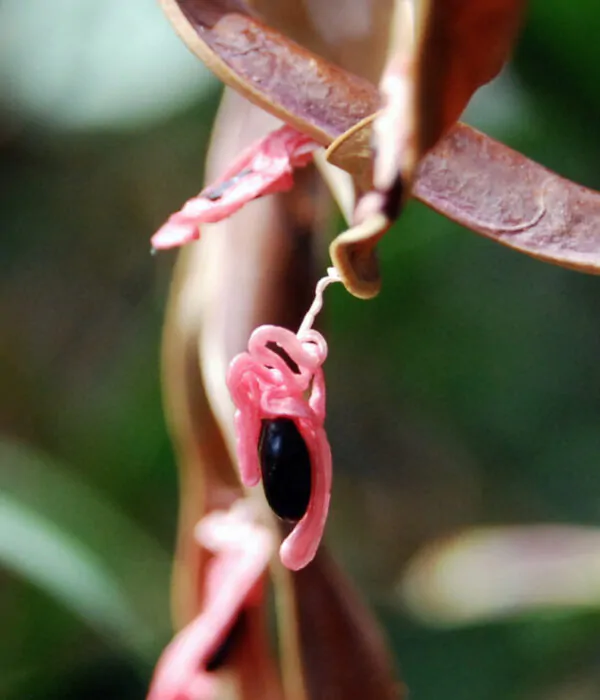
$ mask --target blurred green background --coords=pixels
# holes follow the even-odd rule
[[[169,637],[168,590],[177,506],[175,468],[161,413],[158,364],[161,322],[174,254],[149,255],[149,236],[172,210],[200,188],[205,150],[219,96],[219,86],[181,44],[152,0],[52,0],[0,0],[0,225],[1,232],[0,459],[0,697],[4,699],[143,698],[154,661]],[[328,541],[378,610],[415,700],[588,700],[600,698],[600,477],[600,280],[538,263],[463,230],[415,203],[381,246],[385,288],[377,300],[361,303],[337,288],[327,292],[329,422],[336,474]],[[511,67],[475,98],[465,120],[566,176],[600,190],[600,8],[596,0],[535,0]],[[581,524],[565,544],[560,537],[530,538],[528,530],[487,530],[488,525]],[[438,562],[453,547],[471,558],[453,566]],[[469,534],[501,537],[471,550]],[[432,542],[442,542],[425,565],[421,551]],[[456,536],[444,550],[444,536]]]

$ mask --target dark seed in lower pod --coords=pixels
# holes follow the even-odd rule
[[[301,519],[306,512],[310,501],[312,472],[309,451],[295,421],[289,418],[263,419],[258,449],[264,491],[268,503],[275,514],[282,519],[295,522]]]

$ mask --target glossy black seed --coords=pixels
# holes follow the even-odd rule
[[[233,650],[238,644],[242,636],[245,625],[245,612],[242,611],[239,615],[223,641],[205,664],[205,669],[210,672],[214,672],[223,666],[228,660]]]
[[[288,418],[279,418],[268,420],[263,420],[258,449],[262,475],[262,481],[266,499],[274,513],[282,519],[296,522],[304,516],[308,507],[311,493],[311,463],[307,446],[294,421]]]

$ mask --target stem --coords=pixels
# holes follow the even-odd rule
[[[311,329],[317,315],[323,307],[323,295],[325,288],[332,283],[342,281],[339,273],[335,267],[331,267],[327,269],[327,275],[319,280],[316,286],[315,297],[298,330],[297,335],[299,336],[303,333]]]

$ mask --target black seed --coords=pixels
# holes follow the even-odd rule
[[[243,610],[238,616],[225,638],[206,663],[204,668],[209,672],[213,672],[219,669],[227,662],[230,655],[241,639],[245,625],[245,613]]]
[[[282,519],[295,522],[301,519],[307,510],[311,494],[311,465],[309,453],[305,442],[295,422],[287,417],[268,420],[263,420],[258,448],[264,492],[268,503],[275,514]]]

